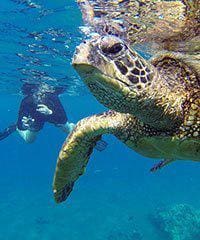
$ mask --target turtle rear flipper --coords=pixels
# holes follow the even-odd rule
[[[74,183],[84,172],[89,159],[92,152],[95,147],[96,143],[100,140],[102,135],[108,133],[114,133],[124,122],[123,114],[118,113],[113,111],[109,111],[102,114],[92,116],[84,119],[79,122],[66,141],[63,146],[58,157],[56,169],[54,177],[53,188],[55,201],[58,203],[65,201],[69,195],[73,188]]]
[[[155,172],[156,172],[164,167],[172,162],[176,161],[173,159],[165,159],[161,161],[155,165],[149,170],[154,173]]]

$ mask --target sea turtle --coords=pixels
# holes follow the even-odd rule
[[[55,201],[59,203],[65,200],[72,190],[75,181],[83,174],[88,161],[96,143],[103,134],[112,134],[132,149],[144,156],[164,160],[152,168],[152,172],[176,160],[187,160],[200,161],[200,67],[199,4],[199,0],[189,1],[153,1],[143,0],[139,1],[125,0],[110,0],[106,1],[100,0],[91,1],[83,0],[78,0],[87,26],[90,32],[90,39],[86,40],[77,47],[72,64],[96,98],[110,110],[101,114],[94,115],[79,121],[75,128],[66,140],[60,152],[57,163],[53,186]],[[134,45],[148,43],[154,53],[151,59],[146,60],[133,49]],[[171,6],[177,6],[176,10]]]

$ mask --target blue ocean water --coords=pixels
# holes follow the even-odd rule
[[[0,169],[1,173],[0,182],[0,240],[61,240],[139,240],[130,236],[136,228],[141,234],[143,240],[153,240],[164,239],[149,219],[156,208],[172,204],[189,204],[200,210],[200,185],[199,176],[200,164],[190,162],[175,162],[154,175],[148,171],[155,162],[151,159],[145,158],[133,152],[112,136],[106,136],[105,140],[109,143],[107,149],[102,152],[94,151],[88,165],[86,173],[78,180],[72,193],[67,201],[59,205],[54,202],[52,191],[52,181],[58,153],[66,135],[50,124],[46,124],[34,144],[25,144],[16,132],[0,143]],[[80,41],[82,37],[78,28],[81,24],[81,14],[74,0],[38,0],[33,2],[29,0],[2,0],[0,4],[0,58],[1,62],[0,77],[0,129],[4,129],[11,123],[16,122],[18,110],[22,96],[20,89],[24,82],[46,82],[52,85],[66,86],[67,90],[60,98],[65,108],[70,121],[76,122],[82,118],[106,110],[87,90],[75,72],[70,65],[71,58],[75,47]]]

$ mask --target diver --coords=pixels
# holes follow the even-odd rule
[[[18,118],[17,123],[12,125],[8,127],[2,132],[0,132],[0,141],[7,137],[14,132],[17,131],[22,138],[28,143],[34,142],[38,134],[43,127],[46,122],[53,124],[59,128],[67,134],[69,134],[74,128],[75,124],[69,122],[65,111],[59,99],[59,95],[63,93],[65,89],[62,87],[53,87],[46,84],[36,84],[24,83],[21,90],[24,96],[21,102],[18,114]],[[99,140],[97,143],[95,148],[99,151],[103,151],[107,147],[107,143],[103,140]]]
[[[43,127],[46,122],[53,124],[57,127],[61,129],[68,134],[73,130],[75,124],[68,122],[67,116],[65,111],[59,99],[59,95],[64,92],[64,88],[60,87],[53,87],[46,84],[33,84],[25,83],[22,87],[22,92],[24,96],[23,100],[21,101],[20,108],[18,114],[18,118],[17,123],[12,125],[4,130],[4,131],[0,133],[0,140],[1,140],[9,136],[13,132],[17,131],[22,138],[28,143],[32,143],[36,138],[39,132]]]

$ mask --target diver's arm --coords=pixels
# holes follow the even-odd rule
[[[10,126],[6,128],[6,129],[1,132],[0,133],[0,140],[2,140],[6,138],[11,134],[16,131],[16,124],[14,124]]]
[[[34,131],[26,130],[19,130],[17,127],[17,131],[22,138],[23,138],[26,143],[30,143],[34,142],[37,136],[38,132]]]

